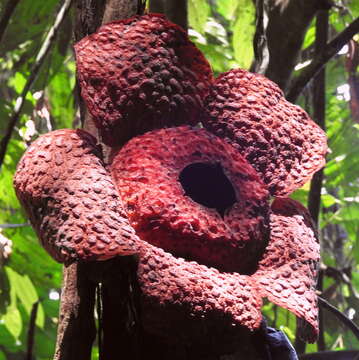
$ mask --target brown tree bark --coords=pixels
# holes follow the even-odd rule
[[[95,291],[96,286],[99,282],[103,282],[103,292],[108,294],[113,285],[112,274],[122,274],[118,288],[124,290],[120,296],[124,298],[128,297],[129,287],[129,274],[127,270],[128,262],[119,262],[114,271],[106,271],[117,260],[111,260],[106,262],[86,264],[82,263],[74,263],[63,268],[63,283],[56,349],[54,360],[91,360],[91,351],[96,332],[94,317]],[[76,9],[75,39],[79,40],[83,37],[95,31],[101,24],[120,19],[129,17],[137,13],[141,3],[137,0],[79,0],[75,1]],[[87,131],[97,137],[97,133],[91,118],[84,104],[80,100],[81,106],[81,115],[83,126]],[[107,359],[115,359],[120,358],[122,349],[118,345],[113,353],[114,341],[113,336],[108,338],[104,353]],[[112,329],[105,323],[104,335],[112,335]],[[110,303],[106,316],[107,320],[109,311],[112,316],[115,323],[117,313],[112,313]],[[117,311],[121,307],[121,303],[112,304],[112,309]],[[109,298],[114,302],[118,296]],[[121,339],[121,330],[116,339]],[[128,304],[122,304],[126,309]],[[127,288],[122,285],[127,283]],[[131,358],[126,356],[123,358]]]
[[[84,360],[91,359],[91,352],[92,344],[95,338],[96,330],[94,316],[95,288],[95,284],[89,280],[86,274],[86,267],[78,263],[74,263],[64,267],[63,274],[63,285],[62,289],[58,333],[54,360],[71,360],[80,359]]]
[[[166,0],[164,4],[165,4],[164,7],[165,13],[168,19],[182,27],[183,29],[187,30],[188,26],[187,5],[187,0]]]
[[[164,13],[164,0],[150,0],[149,3],[149,8],[150,12],[155,13]]]

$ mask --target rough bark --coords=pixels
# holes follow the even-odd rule
[[[164,10],[165,8],[165,13],[168,19],[182,27],[183,29],[187,30],[188,26],[187,5],[187,0],[166,0],[165,3]]]
[[[91,350],[96,331],[94,320],[95,288],[97,283],[105,279],[103,287],[104,293],[109,292],[108,284],[112,285],[111,274],[115,271],[109,273],[103,270],[113,262],[111,260],[107,262],[87,264],[75,263],[64,267],[63,276],[63,284],[56,351],[54,360],[85,360],[91,358]],[[78,40],[95,31],[103,23],[132,16],[137,13],[140,2],[136,0],[76,0],[76,9],[75,39]],[[97,137],[97,131],[85,106],[81,102],[81,118],[84,128]],[[124,264],[120,264],[116,272],[123,274],[123,283],[128,285],[128,273]],[[119,352],[115,354],[108,354],[108,359],[120,358]],[[111,329],[107,330],[107,323],[103,333],[110,333]],[[126,297],[126,292],[120,295]],[[114,310],[121,308],[117,305]],[[118,338],[122,335],[120,331]],[[117,346],[117,351],[121,350]],[[111,297],[112,301],[116,299]]]
[[[75,263],[64,267],[64,275],[62,291],[57,342],[54,360],[72,360],[79,359],[84,360],[91,359],[91,350],[95,335],[94,309],[95,295],[95,284],[89,281],[86,274],[86,267],[81,264]]]
[[[137,284],[136,273],[137,263],[133,257],[121,257],[108,261],[109,265],[107,271],[103,274],[102,289],[102,320],[103,340],[102,359],[126,359],[139,360],[145,358],[140,339],[141,333],[139,317],[140,315],[139,296],[140,292]]]

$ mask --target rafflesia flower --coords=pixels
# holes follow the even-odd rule
[[[208,63],[182,30],[161,16],[150,14],[104,25],[98,32],[83,39],[75,47],[82,94],[106,143],[116,147],[110,155],[109,165],[105,165],[95,139],[82,130],[60,130],[41,136],[27,151],[20,162],[15,177],[15,189],[43,245],[56,260],[63,262],[78,260],[103,260],[120,255],[138,254],[138,280],[141,288],[142,320],[146,329],[171,341],[187,344],[213,344],[217,352],[230,351],[230,345],[259,328],[261,321],[262,297],[294,313],[303,323],[302,336],[305,340],[314,341],[318,332],[315,280],[319,256],[319,245],[317,235],[307,210],[297,202],[285,197],[305,183],[324,163],[326,140],[323,131],[298,107],[287,102],[279,88],[265,77],[242,70],[232,70],[213,80]],[[199,121],[204,128],[192,126]],[[127,144],[118,148],[129,137]]]

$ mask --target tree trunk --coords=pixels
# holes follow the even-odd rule
[[[102,290],[106,306],[105,319],[103,333],[109,336],[104,343],[105,347],[103,353],[107,359],[116,359],[121,357],[127,344],[123,341],[122,347],[114,345],[115,337],[111,336],[113,324],[116,323],[118,332],[117,341],[125,338],[120,335],[126,333],[126,320],[123,316],[128,316],[125,311],[128,305],[123,302],[116,303],[116,299],[129,299],[129,284],[133,278],[128,270],[128,262],[134,262],[133,258],[127,261],[118,261],[115,271],[104,271],[117,260],[110,260],[106,262],[89,264],[75,263],[64,267],[63,274],[63,281],[57,341],[54,360],[90,360],[92,346],[96,332],[94,318],[95,290],[97,284],[103,281]],[[76,0],[76,9],[75,40],[79,40],[83,37],[94,32],[101,24],[120,19],[129,17],[137,13],[139,4],[138,0],[109,0],[105,2],[101,0]],[[86,108],[80,99],[81,117],[84,129],[97,137],[98,133]],[[123,290],[120,296],[117,291],[115,296],[106,296],[112,287],[114,279],[117,279],[117,289]],[[108,323],[109,314],[114,317],[112,322]],[[115,274],[121,274],[120,278]],[[125,358],[129,358],[125,352]],[[110,297],[111,303],[107,302]],[[132,360],[137,358],[131,356]],[[135,271],[132,266],[132,273]],[[118,320],[116,316],[121,316]]]
[[[285,92],[289,84],[292,73],[299,57],[305,34],[311,22],[319,9],[330,9],[330,2],[326,0],[314,0],[310,1],[296,0],[256,0],[257,13],[256,32],[254,40],[254,47],[256,55],[256,60],[252,70],[256,72],[260,72],[280,86]]]

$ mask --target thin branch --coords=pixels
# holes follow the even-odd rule
[[[30,223],[21,223],[17,224],[0,224],[0,229],[17,228],[22,227],[26,227],[30,226]]]
[[[102,293],[102,284],[98,283],[96,287],[96,305],[98,321],[98,327],[97,334],[98,338],[99,360],[104,360],[103,351],[103,314]]]
[[[27,347],[26,360],[32,360],[33,358],[33,349],[35,333],[35,328],[37,312],[38,312],[39,301],[38,301],[33,304],[30,316],[27,339]]]
[[[20,1],[21,0],[8,0],[8,1],[4,10],[3,13],[2,17],[0,21],[0,44],[1,42],[12,15],[16,8],[16,7]]]
[[[266,1],[262,0],[256,0],[256,29],[255,34],[253,40],[253,44],[255,59],[251,67],[251,71],[257,73],[264,74],[268,67],[269,62],[270,58],[269,53],[267,36],[266,34],[269,21],[268,14],[268,5]]]
[[[41,68],[48,53],[56,38],[59,29],[72,4],[72,0],[65,0],[61,8],[56,17],[55,21],[53,25],[50,29],[37,55],[34,63],[31,69],[30,74],[22,91],[20,97],[17,98],[13,113],[9,121],[6,131],[5,135],[2,139],[0,145],[0,168],[2,166],[8,145],[12,135],[12,133],[19,118],[28,92],[31,88]]]
[[[315,56],[310,65],[309,65],[302,71],[301,75],[294,79],[286,97],[287,97],[288,101],[295,102],[297,98],[311,79],[315,76],[318,72],[332,57],[338,53],[341,48],[351,40],[353,36],[359,32],[359,18],[355,20],[323,48],[322,51]]]
[[[359,341],[359,327],[350,319],[338,309],[321,297],[318,297],[319,306],[329,311],[334,315],[345,325],[349,328]]]

